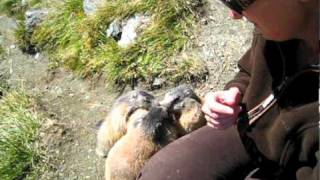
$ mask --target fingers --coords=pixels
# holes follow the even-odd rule
[[[234,88],[226,91],[212,92],[211,92],[206,95],[202,109],[205,115],[205,119],[207,120],[208,127],[209,126],[216,129],[224,129],[229,127],[235,124],[238,115],[241,110],[240,106],[238,105],[239,103],[241,94],[238,88]]]
[[[210,115],[209,115],[205,113],[205,118],[207,122],[207,125],[215,129],[225,129],[230,127],[235,124],[237,117],[238,113],[240,112],[240,108],[235,109],[235,111],[236,113],[232,115],[222,114],[212,113],[211,111]]]
[[[211,111],[208,106],[203,106],[202,109],[203,113],[208,116],[214,119],[223,119],[227,118],[231,116],[237,116],[238,114],[241,110],[241,108],[239,106],[235,107],[232,109],[233,113],[223,113],[215,111]]]
[[[234,87],[235,88],[232,88],[228,89],[230,90],[224,91],[224,93],[219,96],[218,95],[219,102],[221,102],[223,104],[231,106],[235,106],[239,104],[241,98],[241,94],[239,89]]]
[[[220,130],[226,129],[234,125],[235,124],[235,120],[231,118],[229,119],[216,120],[211,118],[207,116],[206,117],[207,121],[207,125],[212,128]]]
[[[234,109],[232,107],[219,103],[216,101],[209,101],[211,102],[207,102],[203,107],[203,112],[206,114],[210,115],[214,112],[215,113],[227,115],[233,115],[234,113]]]

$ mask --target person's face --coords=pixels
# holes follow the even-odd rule
[[[299,37],[303,31],[303,28],[305,28],[307,23],[307,13],[303,5],[302,1],[309,1],[307,0],[256,0],[251,4],[244,10],[240,14],[236,12],[231,10],[230,16],[234,19],[239,19],[244,16],[255,25],[266,39],[281,41]]]
[[[265,38],[272,40],[281,41],[290,39],[294,38],[298,38],[306,25],[307,21],[305,20],[306,15],[298,0],[257,0],[248,7],[248,8],[243,11],[242,14],[257,27]]]

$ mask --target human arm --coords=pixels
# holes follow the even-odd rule
[[[249,84],[250,80],[250,74],[252,67],[252,53],[256,42],[258,37],[255,33],[252,46],[238,62],[239,71],[234,78],[234,79],[227,83],[223,91],[214,92],[210,92],[206,94],[203,105],[202,109],[204,113],[209,126],[218,129],[225,129],[231,126],[236,123],[237,116],[240,111],[240,107],[239,105],[246,90]]]

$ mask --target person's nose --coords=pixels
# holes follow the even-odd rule
[[[240,19],[244,16],[240,14],[235,11],[231,10],[230,10],[229,14],[231,18],[238,20],[236,19]]]

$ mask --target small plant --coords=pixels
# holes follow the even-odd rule
[[[0,179],[6,180],[17,179],[36,179],[40,168],[40,164],[42,153],[37,142],[38,142],[38,130],[40,126],[40,117],[30,109],[32,105],[30,98],[20,91],[12,91],[14,92],[6,93],[5,95],[0,101],[0,172]]]

